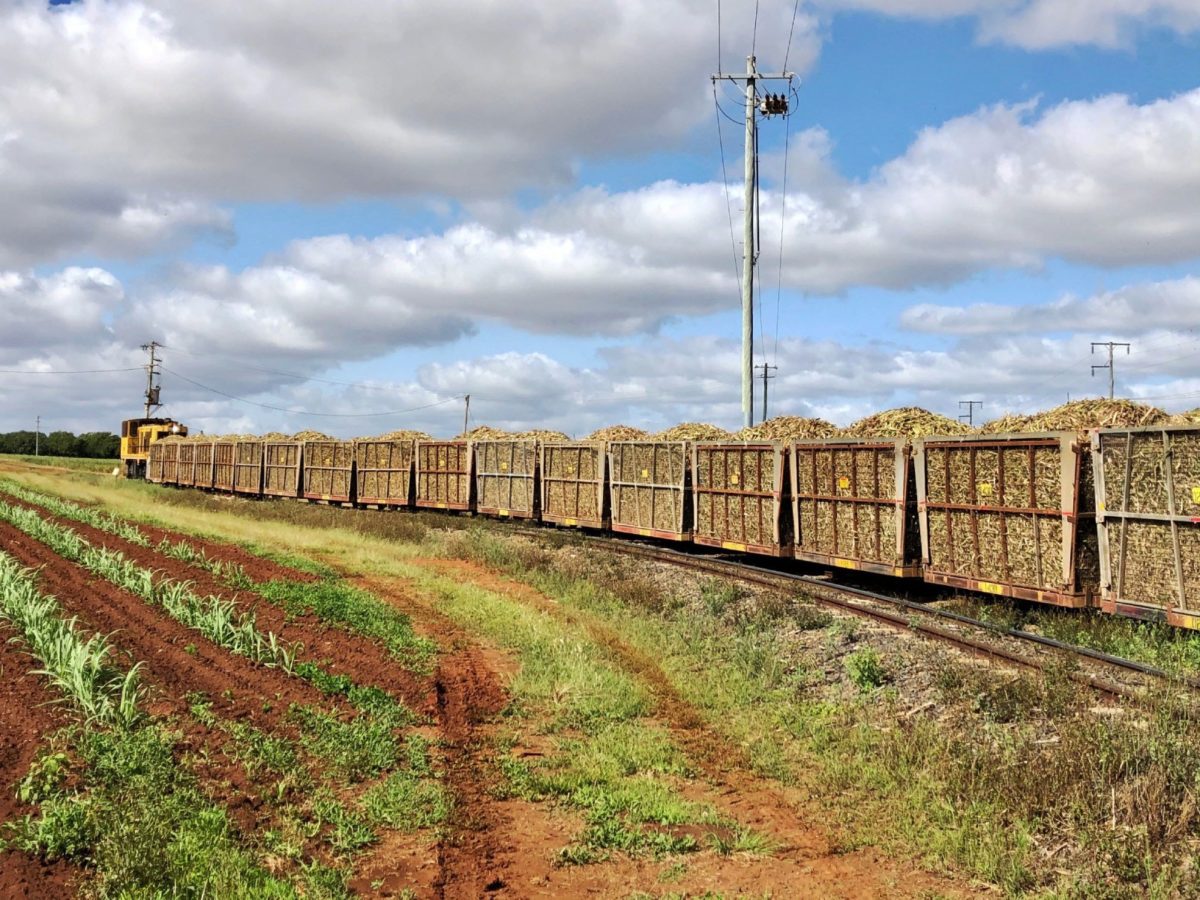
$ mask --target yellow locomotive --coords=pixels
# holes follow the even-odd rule
[[[137,418],[122,421],[120,455],[124,475],[128,478],[145,478],[150,449],[154,443],[168,436],[188,436],[188,427],[170,418]]]

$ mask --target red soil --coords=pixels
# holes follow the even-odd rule
[[[280,608],[251,592],[233,590],[205,570],[81,523],[52,516],[43,508],[19,501],[9,501],[35,511],[47,518],[70,528],[93,545],[120,552],[136,564],[175,581],[190,582],[198,595],[212,595],[233,601],[241,610],[254,613],[259,630],[273,632],[287,644],[300,643],[304,646],[297,659],[320,662],[330,673],[346,675],[358,684],[375,685],[386,690],[420,713],[432,714],[434,701],[427,684],[397,663],[385,648],[368,638],[329,625],[312,615],[290,617]],[[209,559],[238,562],[247,554],[237,548],[226,557],[226,545],[204,544]],[[256,581],[276,578],[280,569],[276,564],[260,560],[263,565],[257,568],[246,567],[247,574]],[[185,540],[195,544],[192,538],[157,529],[155,539]]]
[[[163,694],[151,712],[183,712],[187,706],[186,696],[192,692],[203,692],[211,699],[218,714],[227,719],[244,719],[262,727],[279,727],[290,704],[322,705],[324,699],[316,689],[278,670],[267,668],[227,651],[133,595],[95,577],[81,567],[57,556],[48,548],[6,523],[0,523],[0,548],[24,565],[39,568],[38,585],[43,592],[55,595],[67,616],[78,616],[86,629],[112,635],[112,642],[129,654],[130,662],[142,661],[146,679],[160,688]]]
[[[24,645],[9,642],[15,633],[9,626],[0,626],[0,823],[9,821],[34,811],[16,798],[16,790],[39,751],[46,736],[67,722],[65,711],[58,704],[63,698],[32,673],[35,661],[20,648]],[[63,862],[46,864],[27,854],[3,851],[0,855],[0,897],[57,898],[72,894],[69,884],[79,876],[79,871]]]

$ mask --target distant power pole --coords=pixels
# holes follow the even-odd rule
[[[969,426],[973,426],[973,417],[974,409],[978,408],[982,409],[983,404],[982,401],[972,400],[960,400],[958,404],[961,410],[965,406],[967,410],[966,413],[961,413],[958,417],[960,421],[965,420]]]
[[[466,393],[465,398],[464,420],[463,433],[466,434],[469,429],[468,422],[469,424],[470,399],[470,395]]]
[[[155,340],[147,344],[143,344],[141,349],[149,351],[149,363],[145,367],[148,376],[144,418],[150,418],[152,410],[160,408],[160,387],[155,384],[155,379],[160,375],[159,360],[156,356],[156,349],[161,346]]]
[[[35,432],[35,456],[40,456],[40,416],[36,417]]]
[[[762,421],[766,421],[768,416],[768,382],[776,376],[769,374],[770,370],[778,370],[778,365],[770,365],[764,363],[754,367],[763,371],[761,377],[763,382],[762,399]]]
[[[750,54],[747,58],[746,74],[742,75],[719,73],[711,76],[711,81],[726,80],[736,83],[744,82],[745,100],[745,133],[744,156],[745,169],[742,292],[742,409],[745,427],[753,425],[753,311],[754,269],[757,259],[758,165],[757,116],[788,115],[788,98],[786,94],[766,94],[760,101],[756,87],[759,81],[788,81],[789,88],[795,76],[789,72],[774,74],[759,73],[756,68],[756,57]]]
[[[1108,363],[1104,365],[1091,365],[1091,375],[1094,377],[1098,369],[1107,369],[1109,373],[1109,400],[1114,399],[1115,393],[1115,381],[1114,348],[1119,347],[1124,347],[1128,356],[1130,351],[1130,343],[1107,341],[1109,342],[1091,342],[1091,350],[1093,355],[1098,347],[1107,347]]]

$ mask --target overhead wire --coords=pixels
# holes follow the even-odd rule
[[[777,285],[776,298],[776,314],[773,353],[773,363],[778,364],[778,349],[780,336],[782,277],[786,221],[786,206],[788,183],[788,171],[790,144],[790,122],[793,112],[790,107],[785,116],[785,146],[780,207],[780,228]],[[796,92],[791,88],[791,93],[794,97]]]
[[[742,290],[741,272],[738,265],[737,246],[732,216],[731,201],[727,171],[722,126],[718,115],[715,120],[717,127],[720,151],[722,172],[731,244],[733,267],[740,297]],[[719,113],[720,107],[716,92],[715,82],[713,88],[715,110]]]
[[[161,370],[194,386],[231,400],[269,410],[291,414],[327,418],[366,418],[396,416],[424,410],[462,400],[463,394],[408,409],[365,413],[325,413],[271,405],[240,397],[202,383],[164,366]]]
[[[787,45],[784,56],[782,72],[787,73],[787,65],[790,55],[790,50],[793,38],[795,25],[797,18],[800,0],[795,0],[794,8],[788,35]]]

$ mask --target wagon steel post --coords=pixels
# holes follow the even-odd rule
[[[1162,435],[1163,439],[1165,464],[1163,468],[1165,481],[1169,513],[1172,517],[1170,524],[1177,591],[1177,607],[1181,609],[1186,608],[1186,602],[1179,532],[1177,519],[1178,511],[1175,501],[1174,484],[1174,475],[1172,459],[1172,449],[1169,432],[1163,431]]]

